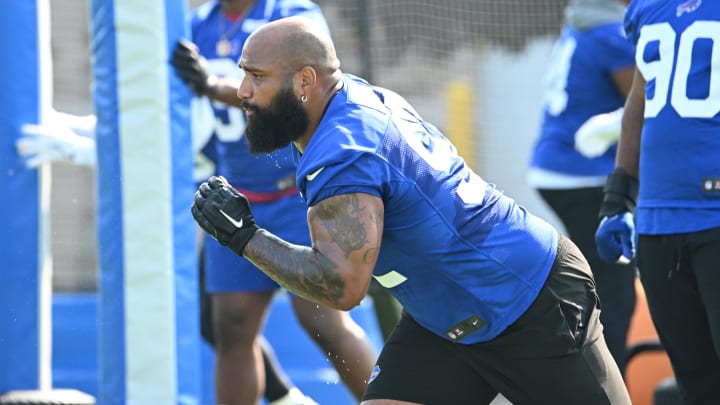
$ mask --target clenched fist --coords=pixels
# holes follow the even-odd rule
[[[234,189],[223,177],[214,176],[201,184],[195,195],[191,210],[193,216],[201,228],[223,245],[227,246],[239,255],[243,256],[243,251],[248,242],[259,228],[256,224],[251,212],[249,202],[246,196]]]

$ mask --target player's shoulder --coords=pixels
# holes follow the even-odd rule
[[[203,3],[191,11],[191,27],[195,28],[196,27],[202,24],[210,18],[214,10],[219,7],[219,3],[217,0],[214,0]]]
[[[618,21],[614,22],[611,22],[599,25],[587,31],[591,35],[598,38],[615,37],[625,37],[624,31],[622,30],[623,26],[622,21]]]
[[[302,16],[310,19],[323,26],[323,27],[328,33],[330,32],[324,15],[319,5],[313,1],[307,0],[276,0],[270,21],[291,16]]]
[[[362,79],[346,74],[343,78],[343,88],[335,94],[327,108],[324,116],[311,140],[305,153],[313,155],[310,160],[329,162],[333,160],[340,161],[348,160],[350,156],[359,153],[374,152],[379,145],[381,133],[387,125],[388,113],[378,95],[374,92],[374,88]]]
[[[306,8],[319,9],[320,7],[315,1],[309,0],[275,0],[276,3],[276,7],[280,8],[295,7],[302,7]]]
[[[214,0],[210,1],[204,3],[193,9],[191,13],[194,19],[202,20],[207,19],[210,14],[215,8],[219,7],[218,1]]]
[[[631,41],[636,42],[639,37],[641,28],[646,25],[658,23],[668,23],[676,27],[682,27],[686,26],[696,19],[706,19],[717,20],[720,9],[720,2],[709,0],[633,0],[628,6],[625,16],[624,23],[626,32]]]
[[[632,0],[627,7],[624,18],[624,30],[629,39],[633,43],[637,43],[637,40],[641,23],[640,20],[643,13],[647,10],[648,4],[653,4],[659,2],[659,0]]]
[[[635,13],[639,11],[646,10],[650,8],[656,8],[660,5],[668,3],[668,0],[632,0],[628,5],[626,11],[626,15]],[[669,1],[675,3],[681,3],[681,1]]]
[[[292,16],[300,16],[305,17],[313,21],[326,32],[330,34],[329,26],[319,5],[313,1],[305,0],[266,0],[264,5],[259,2],[259,6],[264,6],[265,14],[267,21],[273,21]]]
[[[624,19],[626,28],[630,25],[632,27],[639,28],[641,21],[651,15],[655,18],[669,18],[679,10],[686,7],[695,7],[691,4],[695,3],[700,4],[703,0],[632,0],[629,4],[626,10]]]
[[[319,5],[313,1],[309,0],[275,0],[274,5],[275,13],[283,17],[287,17],[293,15],[304,12],[315,12],[320,13],[321,9]]]
[[[343,87],[332,99],[327,109],[323,121],[327,120],[326,125],[321,125],[319,129],[329,129],[335,127],[347,128],[353,136],[358,145],[365,144],[368,140],[359,140],[374,132],[363,131],[363,128],[374,128],[378,125],[383,126],[377,121],[386,121],[388,112],[383,103],[381,96],[376,92],[375,88],[363,79],[350,74],[342,74]]]
[[[615,49],[618,48],[627,48],[632,47],[628,42],[622,20],[614,22],[610,22],[599,25],[587,30],[583,31],[575,36],[576,40],[590,51],[595,52],[603,52],[603,48]],[[596,47],[601,49],[595,49]]]

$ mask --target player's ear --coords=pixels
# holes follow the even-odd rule
[[[296,76],[296,86],[298,86],[301,94],[306,94],[310,92],[312,88],[314,88],[317,82],[317,75],[315,69],[310,66],[306,66],[299,70]]]

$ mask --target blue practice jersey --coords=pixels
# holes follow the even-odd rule
[[[662,234],[698,231],[720,226],[720,2],[713,0],[669,1],[664,0],[634,0],[628,8],[624,19],[628,38],[637,46],[636,63],[646,82],[645,90],[646,96],[640,158],[640,189],[636,213],[638,233],[647,234]]]
[[[549,63],[550,67],[545,80],[545,98],[540,133],[532,155],[531,166],[573,176],[607,176],[613,169],[616,150],[616,146],[609,148],[603,155],[596,158],[586,158],[575,149],[575,134],[582,124],[592,116],[616,110],[624,105],[624,96],[618,91],[613,82],[612,75],[617,71],[633,67],[634,63],[634,47],[628,42],[622,27],[622,22],[618,21],[580,31],[566,25],[555,45]]]
[[[343,75],[343,88],[332,99],[321,122],[301,157],[297,149],[298,169],[297,182],[302,195],[311,207],[327,197],[349,193],[366,193],[383,199],[385,210],[382,244],[374,275],[401,303],[409,314],[424,327],[449,340],[454,340],[452,327],[467,320],[482,328],[457,341],[464,343],[484,342],[494,338],[519,317],[532,303],[545,281],[556,255],[558,235],[549,224],[528,212],[496,188],[471,171],[449,141],[434,127],[421,119],[398,94],[374,87],[352,75]]]
[[[299,15],[310,18],[329,32],[328,26],[318,5],[308,0],[258,0],[244,18],[234,22],[221,13],[220,1],[211,1],[200,6],[193,12],[191,26],[193,42],[198,46],[200,52],[208,61],[208,68],[213,73],[220,76],[242,79],[244,73],[237,65],[246,39],[255,30],[268,22],[286,17]],[[227,177],[229,182],[240,189],[268,193],[282,191],[292,184],[295,172],[295,164],[289,147],[270,154],[254,155],[250,153],[244,133],[246,123],[243,110],[218,102],[211,102],[215,119],[216,155],[217,174]]]

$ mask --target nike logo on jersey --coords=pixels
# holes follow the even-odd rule
[[[229,215],[221,209],[218,211],[232,224],[238,228],[242,228],[243,225],[243,221],[242,217],[239,221]]]
[[[311,173],[306,176],[307,181],[311,181],[315,179],[324,169],[326,167],[322,167]]]

